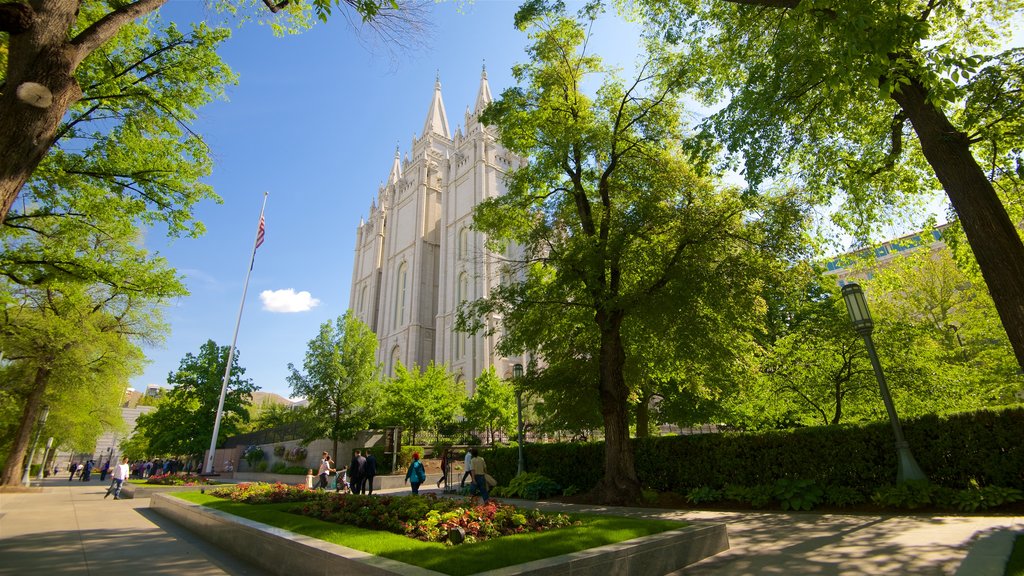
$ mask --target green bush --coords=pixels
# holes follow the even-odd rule
[[[893,486],[884,486],[875,491],[872,497],[873,502],[883,507],[913,509],[938,504],[938,498],[941,494],[941,487],[921,481],[909,481]]]
[[[259,472],[264,472],[266,471],[268,467],[268,463],[265,461],[259,461],[256,466],[256,470]]]
[[[798,510],[805,511],[810,510],[822,500],[824,493],[823,489],[812,480],[800,479],[788,479],[784,478],[776,481],[773,492],[773,496],[783,510]]]
[[[412,461],[412,454],[415,452],[419,454],[421,459],[423,458],[425,453],[424,446],[402,446],[399,453],[398,462],[399,470],[403,471],[407,470]]]
[[[501,491],[504,497],[517,497],[530,500],[536,500],[562,494],[561,488],[557,483],[543,475],[536,473],[525,472],[515,477],[509,482],[507,489]]]
[[[693,504],[698,504],[702,503],[715,502],[721,500],[722,491],[705,486],[697,488],[695,488],[689,491],[686,496],[687,501]]]
[[[287,466],[285,462],[278,461],[273,464],[270,469],[272,473],[283,473]]]
[[[840,508],[859,505],[866,501],[864,494],[854,488],[846,486],[833,485],[826,488],[824,492],[824,501],[828,504]]]
[[[845,486],[864,496],[894,482],[897,465],[890,424],[885,421],[863,425],[844,425],[749,433],[738,432],[633,439],[636,469],[641,485],[659,492],[683,492],[706,486],[717,490],[729,485],[773,488],[777,480],[784,478],[803,478],[823,487]],[[904,432],[918,462],[933,484],[959,490],[968,488],[973,479],[981,486],[996,486],[1024,490],[1024,446],[1018,439],[1024,436],[1024,407],[946,415],[930,415],[903,421]],[[590,491],[603,474],[604,443],[527,444],[523,447],[527,470],[541,474],[563,486],[574,486],[583,492]],[[491,475],[511,479],[517,471],[518,451],[515,447],[483,450]],[[852,492],[836,496],[845,502],[856,498]],[[751,502],[761,502],[760,495]]]

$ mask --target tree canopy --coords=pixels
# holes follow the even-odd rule
[[[350,311],[333,322],[329,321],[322,324],[317,336],[309,341],[302,374],[290,363],[288,381],[294,396],[306,398],[308,405],[303,414],[306,442],[318,438],[331,438],[334,442],[332,454],[338,457],[338,442],[353,438],[358,431],[366,429],[372,420],[378,399],[380,385],[375,357],[378,342],[371,330]]]
[[[1024,364],[1024,244],[992,181],[1020,181],[1024,109],[1024,50],[1001,48],[1015,24],[1019,28],[1024,7],[1020,0],[868,2],[853,0],[678,0],[671,2],[641,0],[632,4],[652,35],[676,46],[676,71],[704,103],[723,107],[704,122],[704,145],[693,148],[702,156],[714,156],[719,141],[724,143],[733,161],[742,156],[745,176],[754,188],[769,178],[795,177],[818,204],[843,204],[836,220],[863,237],[898,212],[888,210],[942,186],[963,228],[1014,349],[1019,366]]]
[[[158,404],[156,410],[138,416],[135,434],[144,436],[148,440],[149,456],[182,456],[200,458],[209,448],[221,394],[229,351],[229,346],[219,346],[211,339],[200,347],[198,354],[187,353],[176,371],[168,374],[167,383],[173,387]],[[248,406],[251,402],[251,393],[259,388],[243,377],[245,371],[239,363],[240,353],[236,350],[233,358],[225,395],[223,413],[217,441],[218,446],[226,437],[239,433],[240,424],[249,418]]]

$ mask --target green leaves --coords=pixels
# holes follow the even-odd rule
[[[335,441],[352,439],[358,431],[368,428],[374,414],[379,387],[376,359],[377,340],[372,331],[351,312],[347,312],[333,322],[329,321],[322,324],[316,337],[309,341],[302,374],[290,363],[288,381],[294,396],[305,398],[309,402],[305,414],[304,434],[308,441],[319,438],[329,438]]]

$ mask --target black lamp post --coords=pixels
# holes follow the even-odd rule
[[[517,475],[521,475],[524,471],[524,454],[523,447],[525,442],[523,425],[522,410],[522,390],[520,382],[523,375],[523,368],[522,364],[515,364],[513,367],[513,382],[516,396],[517,414],[518,450],[518,464]]]
[[[892,401],[872,339],[873,323],[864,294],[859,284],[851,283],[842,287],[842,294],[855,330],[863,337],[880,389],[880,392],[894,432],[898,463],[897,484],[909,481],[927,481],[927,478],[918,465],[903,434],[902,428]]]

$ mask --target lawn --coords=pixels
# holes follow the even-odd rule
[[[647,520],[599,515],[573,515],[572,519],[581,521],[582,525],[529,534],[518,534],[475,543],[453,546],[416,540],[402,535],[325,522],[286,512],[295,503],[249,505],[194,492],[183,492],[175,496],[204,506],[347,547],[455,576],[460,576],[570,553],[683,527],[686,523],[673,521]]]

